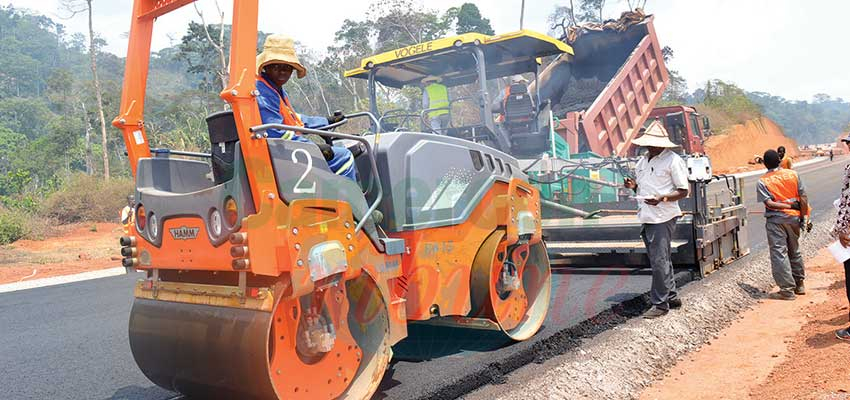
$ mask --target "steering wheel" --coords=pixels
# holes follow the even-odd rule
[[[349,120],[344,116],[343,115],[343,119],[337,122],[320,127],[319,127],[315,129],[321,130],[330,131],[335,129],[341,126],[346,124]]]

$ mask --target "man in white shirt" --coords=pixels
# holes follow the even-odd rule
[[[681,301],[677,296],[671,254],[671,243],[676,221],[682,214],[677,201],[688,196],[689,184],[686,164],[672,149],[678,146],[669,140],[667,133],[660,125],[652,124],[640,138],[633,140],[633,144],[646,148],[647,152],[636,164],[636,180],[626,177],[624,181],[625,187],[634,190],[638,197],[638,218],[643,225],[642,234],[652,272],[652,282],[650,296],[653,308],[644,315],[645,318],[656,318],[667,314],[670,308],[677,308],[681,306]]]

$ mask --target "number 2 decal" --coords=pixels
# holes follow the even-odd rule
[[[313,181],[311,186],[301,187],[302,182],[303,182],[312,169],[313,165],[312,158],[309,153],[304,149],[299,148],[292,152],[291,158],[293,162],[298,165],[297,154],[302,153],[305,155],[307,162],[307,168],[296,183],[293,190],[294,193],[303,193],[312,194],[316,193],[316,183],[317,182]]]

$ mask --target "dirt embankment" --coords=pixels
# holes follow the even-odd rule
[[[120,266],[121,262],[118,253],[118,239],[123,233],[121,225],[112,223],[81,223],[58,227],[51,237],[39,241],[21,240],[6,246],[0,246],[0,284],[72,274]]]
[[[706,399],[778,400],[789,399],[849,399],[850,381],[847,377],[850,370],[850,352],[846,351],[847,344],[835,339],[833,331],[847,325],[847,301],[844,295],[843,269],[824,248],[815,258],[806,261],[808,294],[792,302],[765,299],[720,333],[715,340],[692,353],[670,371],[663,380],[657,382],[642,393],[640,400]]]
[[[733,173],[762,167],[749,164],[755,155],[761,155],[769,148],[775,149],[780,146],[785,146],[789,154],[797,160],[799,159],[798,145],[794,140],[786,136],[781,127],[767,117],[761,117],[742,124],[734,125],[722,134],[718,134],[708,138],[705,144],[706,152],[711,159],[713,168],[716,173]]]

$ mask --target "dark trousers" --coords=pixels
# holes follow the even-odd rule
[[[677,218],[674,218],[666,222],[657,224],[643,224],[642,235],[646,248],[652,272],[652,281],[650,295],[651,304],[662,309],[669,309],[669,301],[677,298],[677,294],[673,266],[671,259],[671,243]]]
[[[848,303],[850,303],[850,260],[846,260],[844,263],[845,281],[845,285],[846,295],[848,299]]]
[[[804,261],[799,246],[799,240],[801,232],[801,227],[796,224],[778,224],[767,220],[766,225],[767,240],[768,242],[772,273],[776,283],[782,291],[791,292],[795,289],[797,283],[805,279]]]

